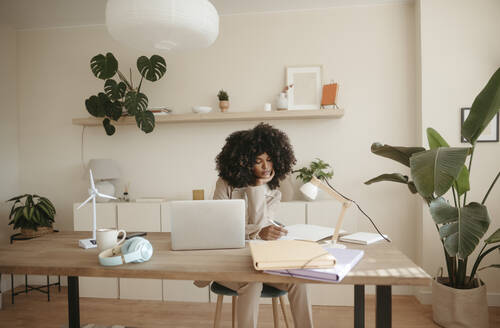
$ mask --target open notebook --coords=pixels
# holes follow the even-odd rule
[[[334,256],[319,245],[313,242],[294,240],[276,240],[274,241],[259,241],[249,243],[255,269],[258,270],[309,268],[322,268],[333,267],[336,261]]]
[[[348,249],[330,248],[326,245],[324,249],[336,258],[336,265],[331,268],[305,269],[270,270],[263,271],[266,273],[277,275],[289,276],[312,280],[331,282],[340,282],[356,264],[360,261],[364,254],[364,251],[356,249]]]

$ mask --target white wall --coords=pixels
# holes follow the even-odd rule
[[[421,17],[422,101],[422,144],[427,146],[425,131],[426,127],[434,127],[453,146],[462,147],[468,144],[460,144],[460,108],[470,106],[477,95],[500,64],[500,42],[498,35],[500,24],[498,17],[500,10],[500,2],[496,0],[465,1],[443,0],[422,0],[420,4]],[[480,202],[499,169],[500,151],[500,143],[478,143],[476,149],[472,165],[471,182],[471,190],[466,200]],[[439,266],[445,266],[443,251],[431,217],[428,213],[428,209],[424,205],[422,222],[423,230],[423,268],[433,275]],[[491,193],[486,204],[491,218],[491,223],[487,236],[500,227],[500,188],[498,184]],[[500,277],[497,271],[490,269],[480,275],[487,285],[489,293],[497,293],[494,301],[490,296],[490,304],[500,305]],[[498,263],[498,253],[490,255],[483,265]],[[469,271],[472,266],[477,252],[469,260]]]
[[[16,34],[15,30],[7,26],[0,25],[0,43],[1,47],[0,56],[0,113],[1,117],[0,122],[0,186],[0,245],[8,244],[10,235],[12,234],[11,226],[8,226],[8,216],[12,203],[5,203],[6,200],[18,194],[18,169],[19,165],[18,156],[18,116],[16,96],[16,83],[17,79],[16,72]],[[3,291],[8,287],[10,288],[9,280],[3,277],[1,287]]]

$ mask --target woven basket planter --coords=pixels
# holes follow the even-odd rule
[[[37,237],[41,236],[45,234],[52,233],[53,231],[53,227],[38,227],[37,230],[32,229],[22,228],[21,231],[22,235],[26,237]]]

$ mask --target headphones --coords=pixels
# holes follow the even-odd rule
[[[131,262],[138,263],[147,261],[153,256],[153,248],[151,244],[147,239],[140,237],[135,237],[127,240],[121,245],[118,245],[112,248],[102,251],[98,256],[100,264],[104,266],[116,266]]]

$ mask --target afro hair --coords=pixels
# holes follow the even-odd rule
[[[253,173],[253,167],[256,162],[256,158],[263,153],[267,153],[273,162],[274,178],[267,185],[273,190],[279,187],[280,183],[286,176],[292,172],[292,167],[296,164],[296,159],[288,137],[285,133],[275,128],[268,124],[261,123],[252,129],[239,131],[234,132],[226,138],[226,142],[221,151],[216,158],[216,167],[221,178],[234,188],[240,188],[255,185],[257,179]]]

